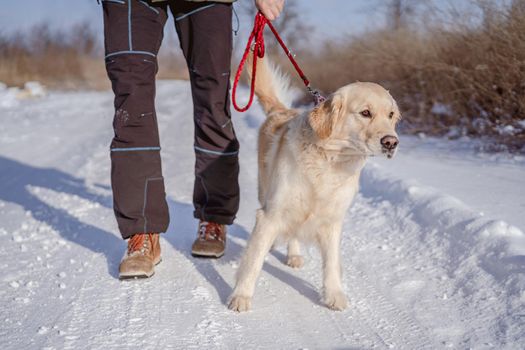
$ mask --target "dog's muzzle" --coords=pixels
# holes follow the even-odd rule
[[[383,137],[380,141],[382,148],[383,153],[387,155],[388,158],[392,158],[399,143],[399,141],[397,137],[390,135],[388,135]]]

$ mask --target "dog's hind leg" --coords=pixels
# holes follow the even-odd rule
[[[322,255],[323,265],[323,301],[330,309],[337,310],[344,310],[347,306],[347,300],[342,288],[342,284],[341,277],[342,273],[340,261],[340,253],[341,225],[331,225],[324,230],[318,233],[318,241]]]
[[[236,285],[230,298],[229,309],[240,312],[249,310],[251,306],[251,299],[253,295],[256,282],[262,268],[265,258],[277,236],[280,223],[274,219],[267,218],[264,212],[260,209],[257,213],[257,217],[255,226],[242,257],[237,274]]]
[[[300,249],[300,245],[299,241],[295,238],[292,238],[288,243],[287,261],[286,264],[291,267],[294,268],[301,268],[304,264],[304,259],[301,254]]]

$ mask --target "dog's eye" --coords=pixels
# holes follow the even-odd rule
[[[394,115],[394,112],[390,112],[389,117],[389,119],[392,119]]]
[[[364,110],[361,112],[359,113],[364,117],[370,118],[371,116],[371,112],[368,110]]]

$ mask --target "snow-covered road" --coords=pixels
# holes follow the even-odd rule
[[[0,245],[0,349],[206,349],[369,349],[373,348],[420,349],[521,349],[525,343],[525,241],[523,215],[524,202],[525,166],[522,161],[506,162],[500,173],[510,181],[490,180],[490,191],[469,192],[473,181],[468,175],[477,166],[499,167],[498,160],[472,158],[468,166],[442,154],[454,152],[454,148],[424,147],[425,141],[411,141],[411,151],[400,155],[400,163],[372,160],[362,176],[362,189],[345,220],[343,239],[344,286],[351,305],[345,312],[333,312],[320,305],[321,264],[319,254],[313,247],[305,250],[306,266],[298,271],[283,265],[284,251],[281,247],[269,255],[258,283],[251,313],[239,314],[228,311],[225,304],[232,287],[238,259],[254,222],[256,202],[256,128],[263,116],[257,106],[245,114],[234,114],[234,121],[241,144],[241,207],[236,224],[230,228],[227,252],[221,260],[197,260],[188,253],[196,232],[191,203],[193,177],[192,118],[191,97],[188,82],[159,82],[157,102],[161,133],[163,166],[171,215],[170,230],[162,237],[163,259],[153,279],[121,282],[117,278],[117,268],[126,245],[118,235],[111,207],[108,146],[111,138],[112,96],[110,92],[51,93],[48,97],[0,106]],[[440,183],[436,170],[445,169],[443,176]]]

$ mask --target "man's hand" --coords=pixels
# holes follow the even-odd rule
[[[255,4],[257,8],[261,11],[268,20],[272,21],[278,18],[283,9],[285,0],[255,0]]]

